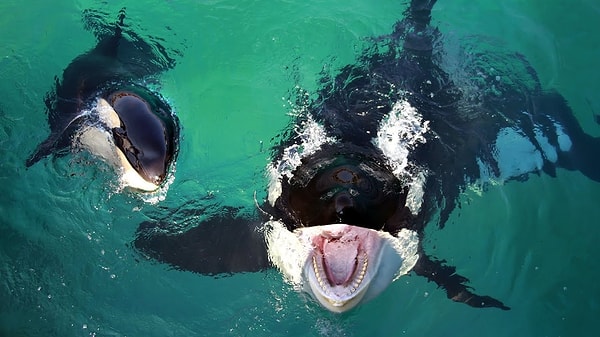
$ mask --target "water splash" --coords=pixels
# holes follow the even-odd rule
[[[429,131],[429,121],[423,119],[420,113],[405,100],[400,100],[395,103],[390,112],[382,121],[376,136],[373,140],[374,145],[378,147],[388,159],[389,163],[393,170],[393,174],[410,188],[407,198],[407,205],[413,214],[418,214],[424,193],[424,185],[427,175],[425,168],[417,167],[410,162],[409,155],[420,145],[426,142],[425,134]]]
[[[325,144],[331,143],[335,142],[335,138],[328,136],[324,127],[318,123],[308,114],[307,119],[301,122],[295,129],[297,141],[293,144],[284,149],[280,159],[269,165],[267,169],[267,174],[269,178],[268,191],[268,197],[270,205],[274,205],[276,200],[281,194],[281,181],[284,177],[291,178],[294,171],[301,163],[302,159],[316,152]]]

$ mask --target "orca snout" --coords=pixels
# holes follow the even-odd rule
[[[363,220],[359,206],[357,202],[350,192],[346,191],[342,191],[335,195],[333,202],[337,219],[340,223],[353,224],[360,224]]]

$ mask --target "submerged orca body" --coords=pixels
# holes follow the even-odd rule
[[[178,147],[179,127],[177,119],[164,99],[139,83],[172,67],[175,62],[166,55],[157,55],[152,46],[132,32],[128,32],[129,38],[124,36],[123,23],[126,13],[122,10],[115,28],[104,27],[104,31],[115,31],[110,35],[97,34],[99,43],[91,50],[75,58],[63,72],[62,81],[56,80],[56,89],[45,96],[51,133],[38,147],[26,162],[28,168],[41,159],[51,154],[61,154],[66,149],[79,146],[87,149],[122,170],[123,183],[135,189],[146,191],[156,190],[165,179],[170,166],[175,159]]]
[[[466,278],[455,273],[455,268],[428,256],[421,243],[428,223],[442,227],[457,204],[460,193],[469,185],[524,178],[528,173],[543,172],[551,174],[559,167],[580,171],[592,179],[600,182],[600,140],[584,133],[560,94],[543,91],[532,68],[519,56],[507,57],[512,69],[523,69],[523,74],[488,74],[490,68],[480,63],[486,55],[472,55],[479,60],[456,71],[446,71],[437,30],[430,26],[431,9],[436,0],[424,1],[413,0],[392,34],[378,39],[372,50],[366,52],[357,64],[345,66],[334,78],[325,78],[317,98],[308,105],[282,143],[275,148],[273,160],[267,167],[269,182],[267,199],[252,217],[235,208],[225,207],[216,212],[190,208],[161,221],[141,223],[134,245],[147,256],[182,269],[210,275],[260,270],[275,266],[284,274],[287,280],[308,293],[330,311],[343,312],[379,294],[394,280],[410,272],[423,276],[443,288],[450,299],[476,307],[508,308],[499,299],[473,294]],[[183,232],[175,216],[181,220],[204,219]]]

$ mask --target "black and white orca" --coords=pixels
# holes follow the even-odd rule
[[[153,76],[174,66],[174,60],[156,52],[164,50],[148,43],[132,32],[123,32],[125,12],[121,10],[115,27],[95,27],[98,43],[93,49],[75,58],[63,72],[62,81],[56,80],[56,88],[45,96],[48,113],[48,119],[51,131],[49,137],[41,143],[25,164],[29,167],[50,154],[61,154],[71,148],[84,148],[97,155],[120,170],[123,185],[142,191],[154,191],[163,183],[177,154],[179,134],[179,124],[168,103],[159,95],[141,84]]]
[[[473,293],[466,278],[455,273],[455,268],[429,256],[421,244],[426,225],[442,227],[457,204],[460,193],[470,185],[524,179],[528,174],[543,172],[553,175],[557,168],[578,170],[595,181],[600,181],[600,140],[584,133],[562,96],[542,89],[534,71],[524,59],[517,55],[503,56],[513,69],[523,69],[522,74],[496,73],[482,62],[488,56],[471,54],[477,62],[461,59],[465,64],[449,72],[439,32],[430,25],[431,10],[436,0],[413,0],[391,34],[374,40],[372,47],[354,64],[343,67],[334,78],[325,78],[316,98],[307,105],[282,143],[275,147],[273,159],[266,169],[269,180],[267,199],[252,216],[241,210],[226,206],[219,209],[188,209],[177,215],[179,220],[197,219],[193,226],[184,226],[169,215],[162,220],[145,222],[140,225],[133,245],[146,256],[172,265],[179,269],[210,275],[257,271],[276,266],[289,282],[308,293],[324,307],[335,312],[344,312],[380,294],[393,281],[411,272],[433,281],[446,291],[448,298],[475,307],[508,308],[501,300]]]

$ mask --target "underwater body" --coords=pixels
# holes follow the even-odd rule
[[[386,295],[383,299],[379,298],[379,297],[373,300],[375,302],[369,302],[363,305],[367,306],[365,307],[359,306],[356,312],[352,311],[349,316],[343,316],[340,318],[328,318],[327,312],[322,309],[318,309],[318,307],[315,303],[310,300],[303,302],[302,297],[297,295],[295,292],[287,293],[286,286],[285,284],[281,284],[281,277],[276,273],[272,273],[268,272],[266,278],[268,279],[264,280],[264,273],[259,273],[258,276],[254,276],[247,274],[236,275],[230,278],[219,278],[214,282],[210,282],[205,278],[199,275],[185,276],[184,272],[182,276],[176,276],[182,278],[179,280],[183,282],[178,284],[189,284],[189,288],[187,285],[183,288],[190,289],[198,287],[200,288],[197,290],[198,294],[203,294],[206,296],[205,292],[209,289],[213,292],[219,293],[219,289],[228,289],[232,292],[229,296],[221,294],[221,298],[227,298],[231,299],[228,302],[230,306],[234,307],[237,305],[236,302],[237,300],[241,301],[246,296],[253,296],[246,293],[243,289],[247,289],[247,287],[250,287],[252,291],[259,291],[259,294],[253,297],[256,301],[259,298],[270,298],[273,300],[274,298],[279,301],[282,300],[281,296],[285,295],[284,304],[289,305],[284,308],[284,312],[295,312],[302,311],[306,312],[307,317],[325,317],[323,318],[313,318],[320,324],[316,325],[322,327],[328,327],[334,329],[336,328],[344,330],[344,334],[359,334],[361,333],[356,331],[366,331],[369,329],[375,329],[372,324],[367,325],[365,321],[365,317],[369,317],[371,311],[376,310],[374,311],[382,310],[381,303],[398,303],[398,301],[403,302],[397,305],[407,306],[406,301],[402,301],[403,297],[401,296],[402,292],[408,290],[398,290],[397,287],[405,288],[404,282],[400,282],[401,278],[400,277],[399,281],[394,283],[386,290],[387,292],[392,291],[393,294],[400,294],[400,296],[394,296],[394,299],[393,299]],[[170,189],[169,193],[175,193],[171,200],[167,200],[167,206],[169,203],[171,207],[179,207],[176,205],[184,205],[177,209],[167,210],[166,208],[162,208],[164,206],[159,206],[159,209],[163,209],[160,211],[158,216],[162,220],[163,215],[160,212],[164,212],[171,213],[172,211],[173,218],[181,220],[183,218],[187,222],[179,222],[180,226],[180,229],[185,229],[186,225],[190,224],[195,222],[195,224],[202,221],[194,220],[194,216],[197,219],[201,219],[202,216],[201,213],[194,214],[192,217],[186,219],[184,212],[186,208],[193,210],[197,210],[202,209],[198,204],[208,204],[212,202],[219,202],[220,195],[227,193],[224,189],[216,189],[210,188],[210,180],[208,176],[200,176],[200,178],[190,178],[191,176],[195,176],[198,174],[197,172],[193,175],[183,173],[183,181],[181,181],[179,186],[181,186],[180,192],[174,192],[173,187],[178,185],[173,185]],[[110,223],[111,228],[110,233],[112,233],[117,237],[121,237],[121,235],[116,234],[126,234],[127,231],[129,231],[129,235],[122,235],[122,238],[126,241],[117,240],[117,242],[123,242],[124,245],[127,246],[127,240],[131,240],[132,236],[132,230],[136,227],[138,223],[146,219],[140,219],[140,215],[144,214],[152,218],[157,216],[155,212],[156,209],[148,207],[143,204],[141,206],[136,204],[135,197],[130,196],[126,197],[121,197],[113,195],[110,198],[110,204],[114,205],[112,212],[115,212],[115,210],[119,210],[120,207],[129,208],[127,204],[131,205],[131,210],[133,210],[137,207],[143,208],[142,213],[137,215],[134,213],[133,217],[134,219],[130,221],[125,219],[117,221],[107,221],[106,224]],[[511,307],[511,311],[509,311],[509,315],[511,315],[510,313],[515,310],[515,303],[519,303],[519,301],[515,301],[515,298],[511,298],[510,294],[507,299],[506,293],[504,293],[504,297],[501,290],[500,294],[493,289],[482,289],[477,285],[485,285],[487,282],[480,282],[478,283],[473,279],[482,277],[479,271],[487,270],[480,266],[476,268],[471,263],[467,263],[463,261],[462,263],[451,263],[463,269],[459,274],[467,276],[471,279],[470,285],[474,286],[474,290],[480,293],[493,295],[495,297],[502,300],[506,304],[507,304]],[[402,276],[404,277],[408,277],[407,282],[413,284],[413,286],[416,281],[417,288],[422,289],[423,286],[429,287],[427,293],[430,295],[426,296],[415,296],[415,301],[419,301],[427,303],[433,301],[432,298],[435,299],[436,298],[445,299],[445,295],[443,291],[435,288],[437,287],[434,284],[430,285],[426,282],[420,284],[414,276]],[[459,233],[462,231],[457,229],[457,228],[467,230],[467,228],[472,229],[474,228],[468,226],[468,220],[466,224],[458,223],[452,213],[450,216],[450,220],[446,223],[446,227],[441,230],[437,230],[435,225],[428,227],[434,229],[430,230],[436,235],[435,233],[447,233],[447,231],[453,232],[456,228]],[[170,273],[178,273],[175,271],[168,271],[169,270],[160,264],[154,265],[147,261],[142,261],[140,264],[150,263],[150,267],[136,267],[139,268],[156,268],[152,269],[158,274],[155,275],[165,275],[163,274],[166,270],[167,272],[167,276],[161,276],[163,277],[172,277],[168,275]],[[201,150],[193,150],[188,147],[186,157],[181,157],[184,161],[188,160],[188,167],[192,166],[192,158],[196,160],[197,156],[192,156],[191,153],[195,151],[203,151]],[[260,322],[263,322],[262,327],[266,329],[270,329],[274,331],[279,331],[277,327],[273,326],[269,327],[269,325],[264,323],[265,317],[269,317],[268,314],[263,314],[260,316],[261,318]],[[416,317],[419,313],[422,315],[435,315],[427,310],[426,307],[421,306],[418,313],[411,311]],[[240,191],[239,192],[242,197],[234,196],[233,201],[235,204],[235,198],[247,200],[245,199],[253,200],[251,191],[247,197],[243,195],[249,192]],[[98,245],[102,246],[106,246],[106,240],[104,242],[100,241],[96,241],[99,237],[94,238],[94,233],[90,232],[91,233],[92,241],[95,242],[92,246]],[[145,310],[144,309],[140,310],[136,304],[133,304],[135,311],[143,311],[153,312],[158,309],[149,308]],[[450,302],[450,307],[459,312],[463,312],[468,313],[468,311],[463,311],[455,306],[460,305],[447,301]],[[126,268],[130,268],[132,266],[127,262],[127,256],[122,259],[123,262],[122,267]],[[199,328],[203,326],[202,319],[200,319],[200,322],[192,323],[188,324],[195,324],[198,331],[203,331]],[[123,282],[123,280],[117,280],[123,275],[127,275],[125,274],[117,272],[115,278],[110,280],[116,280],[119,282]],[[152,296],[148,299],[143,299],[144,303],[152,303],[152,300],[158,299],[154,296]],[[106,231],[99,231],[101,239],[107,239]],[[264,183],[260,183],[255,189],[259,191],[258,193],[260,197],[260,188],[264,188]],[[198,200],[189,201],[193,198],[188,197],[193,194],[199,195]],[[299,322],[296,320],[289,320],[286,326],[294,326],[294,322]],[[506,225],[505,228],[494,228],[494,230],[497,230],[497,233],[503,233],[503,230],[506,231]],[[429,309],[432,310],[439,309],[441,305],[442,309],[446,305],[439,302],[435,309]],[[533,267],[541,267],[542,270],[544,270],[544,266],[530,265],[532,270],[540,270]],[[470,201],[471,203],[476,202],[477,198],[487,198],[484,196],[480,197],[476,196],[473,196],[473,200]],[[139,286],[151,281],[145,281],[139,280],[136,282]],[[519,227],[520,231],[524,231],[528,234],[531,229]],[[117,201],[124,200],[125,202],[123,206],[118,206]],[[464,209],[470,208],[463,204],[461,215],[462,213],[464,219]],[[438,251],[434,256],[443,258],[445,254],[440,254]],[[99,216],[98,221],[103,222],[107,220],[102,220],[102,213],[95,216]],[[464,251],[467,252],[474,247],[463,247]],[[491,188],[492,190],[492,195],[497,190],[494,184]],[[560,169],[556,171],[559,178],[561,177],[562,172]],[[113,301],[115,300],[110,300],[110,296],[102,300],[100,299],[99,301]],[[469,272],[464,272],[464,267],[465,268],[474,268]],[[234,289],[241,289],[239,290],[230,290],[233,288],[229,287],[233,284],[237,285]],[[119,223],[125,225],[118,229],[115,229]],[[572,288],[567,286],[567,290],[561,288],[558,290],[567,291]],[[205,183],[207,188],[199,188],[198,184],[199,185],[204,185]],[[515,185],[515,183],[510,182],[505,186],[510,186]],[[489,249],[493,249],[493,251],[497,251],[492,244]],[[112,266],[112,271],[119,270],[119,268],[115,269],[115,265]],[[181,170],[180,161],[178,164],[178,172]],[[177,183],[177,180],[182,177],[178,175],[174,182]],[[264,140],[268,142],[269,136],[265,136]],[[535,184],[537,178],[534,175],[533,180],[534,180],[533,184]],[[193,307],[194,305],[190,303],[186,303],[189,307]],[[184,131],[187,124],[182,121],[182,125],[184,125]],[[195,143],[194,143],[193,148],[200,147]],[[261,170],[264,169],[264,162],[259,166],[262,166]],[[532,177],[529,182],[528,180],[524,185],[530,184]],[[246,303],[241,302],[237,303],[243,306]],[[488,315],[495,317],[499,317],[492,314],[483,314]],[[535,263],[535,254],[532,262],[527,263]],[[128,198],[133,198],[134,201],[128,201]],[[119,211],[117,211],[117,214],[126,214]],[[528,238],[535,237],[534,235],[528,235]],[[232,185],[236,185],[243,186],[240,184],[235,184],[232,181]],[[410,305],[407,307],[414,309],[414,306]],[[113,253],[108,249],[108,255]],[[107,272],[109,277],[113,272]],[[229,198],[227,199],[230,203],[233,200]],[[257,143],[256,149],[259,150],[259,146]],[[196,182],[201,180],[199,179],[203,177],[202,182]],[[233,178],[234,181],[242,178]],[[251,178],[254,179],[258,179],[259,182],[262,179],[258,178]],[[193,193],[189,190],[198,190]],[[235,301],[232,296],[237,296]],[[474,243],[475,249],[477,249],[476,247],[477,243]],[[143,285],[139,291],[143,291]],[[419,318],[415,318],[417,321],[413,321],[417,323]],[[365,324],[361,326],[361,320]],[[162,323],[156,323],[159,327]],[[315,327],[314,333],[318,333]],[[540,154],[544,153],[543,151],[539,151]],[[77,182],[78,181],[76,178],[72,178]],[[227,176],[224,172],[222,176]],[[437,246],[440,246],[440,242],[438,242]],[[104,254],[106,254],[107,250],[104,250]],[[527,268],[528,264],[525,264],[525,268]],[[510,273],[512,271],[502,271]],[[305,304],[308,308],[303,308]],[[103,291],[98,290],[99,294]],[[517,304],[517,309],[518,311],[519,304]],[[269,134],[271,135],[275,134],[274,132]],[[218,183],[213,186],[219,186]],[[419,292],[419,295],[422,295],[422,292]],[[378,324],[377,326],[382,326],[382,324]],[[101,184],[97,183],[96,187]],[[193,131],[189,132],[193,135]],[[100,174],[101,178],[104,174]],[[503,187],[502,191],[506,191]],[[205,189],[207,193],[203,193]],[[465,193],[469,193],[468,189]],[[472,259],[480,259],[474,257]],[[100,266],[100,270],[104,270]],[[151,292],[147,292],[148,296]],[[289,304],[291,303],[299,303],[297,304]],[[394,312],[398,313],[398,309]],[[358,329],[354,328],[358,325]],[[386,31],[389,31],[390,26]],[[252,152],[253,149],[247,152]],[[478,228],[483,228],[482,225]],[[223,288],[220,288],[221,283]],[[239,314],[235,317],[240,317]],[[60,170],[58,171],[59,175],[60,175]],[[503,285],[507,283],[502,282]],[[190,323],[192,320],[190,316]],[[498,282],[502,281],[501,278]],[[441,5],[444,2],[440,2]],[[187,145],[181,145],[184,147]],[[534,153],[536,151],[530,151]],[[258,200],[262,200],[259,197]],[[249,207],[253,207],[251,204]],[[136,218],[139,221],[135,221]],[[448,242],[445,239],[444,242]],[[433,249],[439,249],[438,247]],[[129,262],[133,262],[131,259]],[[56,298],[56,295],[52,297]],[[297,300],[299,302],[293,302]],[[497,312],[505,313],[501,311]],[[349,323],[353,321],[355,323]],[[343,329],[344,326],[347,329]],[[87,167],[85,170],[88,171]],[[189,159],[184,159],[188,157]],[[195,205],[194,203],[199,203]],[[228,204],[227,202],[223,204]],[[105,256],[101,254],[100,256]],[[137,256],[136,254],[132,256]],[[497,279],[496,277],[492,279]],[[201,296],[197,298],[202,298]],[[291,298],[296,298],[295,300]],[[168,323],[164,325],[165,327]],[[203,324],[208,324],[207,322]],[[81,326],[77,328],[82,328]],[[253,278],[257,277],[258,279]],[[62,162],[58,162],[59,164]],[[536,228],[535,226],[532,228]],[[120,231],[124,231],[120,233]],[[509,256],[512,254],[508,254]],[[120,270],[123,271],[124,269]],[[169,287],[168,285],[165,286]],[[410,285],[407,286],[411,287]],[[493,290],[495,291],[489,291]],[[511,294],[511,292],[508,293]]]

